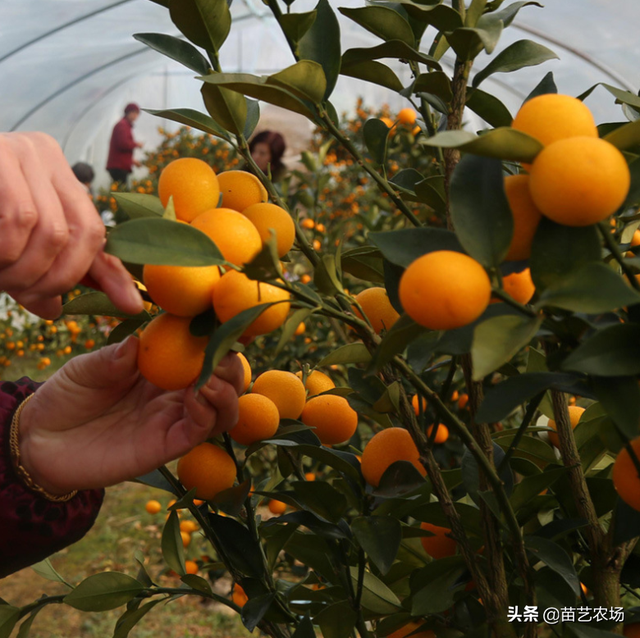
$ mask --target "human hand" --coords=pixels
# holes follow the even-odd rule
[[[132,163],[135,167],[140,167],[142,166],[141,162],[137,160],[133,160]]]
[[[36,483],[53,494],[64,494],[73,490],[105,487],[143,475],[184,454],[202,441],[233,428],[238,420],[238,397],[243,389],[243,367],[235,353],[225,357],[206,386],[196,396],[193,386],[181,391],[164,391],[146,381],[137,370],[138,339],[131,337],[124,342],[72,359],[40,387],[21,412],[19,438],[22,464]]]
[[[136,148],[143,148],[144,144],[141,142],[136,142],[135,144]]]
[[[37,133],[0,133],[0,291],[5,291],[30,311],[44,318],[57,318],[61,312],[61,294],[68,292],[88,273],[95,280],[118,308],[129,314],[136,314],[143,309],[142,300],[130,276],[119,260],[103,252],[105,237],[104,225],[82,186],[75,177],[56,141],[47,134]]]

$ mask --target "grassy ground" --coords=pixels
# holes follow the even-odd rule
[[[153,579],[160,584],[172,587],[178,586],[179,580],[164,573],[160,547],[160,540],[165,514],[150,515],[144,510],[148,499],[156,499],[166,506],[171,497],[168,493],[134,483],[125,483],[109,489],[96,524],[81,541],[52,557],[51,563],[69,582],[76,583],[91,575],[105,570],[120,571],[135,576],[137,571],[134,553],[139,548],[147,558],[146,567]],[[228,613],[225,607],[190,597],[183,597],[167,605],[159,605],[143,619],[130,635],[134,638],[175,638],[187,636],[214,638],[240,638],[251,635],[243,627],[237,615]],[[29,635],[33,638],[105,638],[112,635],[116,621],[123,609],[101,613],[83,613],[64,605],[50,605],[36,617]],[[0,597],[12,604],[20,606],[34,601],[43,594],[52,595],[64,593],[67,589],[58,584],[46,581],[29,568],[0,580]],[[24,375],[43,381],[55,370],[36,371],[28,359],[9,367],[4,374],[4,379],[16,379]],[[200,533],[193,533],[191,546],[187,549],[187,558],[197,559],[204,554],[210,555],[212,550]],[[229,579],[216,582],[217,592],[227,596],[231,587]]]

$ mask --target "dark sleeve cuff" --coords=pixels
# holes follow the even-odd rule
[[[0,382],[0,578],[35,563],[81,539],[94,523],[104,498],[104,490],[82,490],[72,499],[63,503],[52,502],[27,488],[16,474],[12,465],[9,442],[9,430],[14,413],[23,400],[35,391],[41,385],[25,378],[15,382]]]

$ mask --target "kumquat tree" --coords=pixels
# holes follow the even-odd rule
[[[542,7],[537,2],[406,0],[341,9],[323,0],[310,12],[296,13],[294,1],[265,1],[281,28],[291,52],[291,65],[269,76],[224,72],[218,56],[233,25],[225,0],[153,0],[166,8],[185,39],[152,32],[135,38],[187,67],[201,86],[204,108],[149,111],[219,139],[246,168],[214,171],[209,163],[194,157],[171,158],[160,171],[156,193],[120,193],[115,196],[126,219],[109,232],[106,250],[124,261],[144,287],[149,311],[124,318],[99,289],[76,297],[65,306],[65,314],[119,317],[109,342],[140,333],[139,371],[163,390],[204,385],[227,352],[238,351],[246,372],[238,423],[228,434],[203,443],[180,459],[174,472],[164,466],[138,480],[172,497],[161,541],[163,560],[181,581],[174,587],[159,586],[138,553],[128,573],[110,570],[70,584],[45,562],[38,571],[65,584],[62,595],[44,597],[25,607],[0,606],[0,636],[27,636],[34,615],[53,602],[92,612],[123,608],[113,637],[135,636],[138,621],[183,596],[213,600],[239,613],[247,630],[277,638],[422,638],[640,635],[640,257],[640,97],[604,83],[576,97],[559,94],[552,73],[547,74],[515,115],[482,87],[488,77],[548,62],[556,53],[530,40],[519,40],[493,55],[503,30]],[[260,117],[260,101],[306,116],[319,130],[316,146],[303,157],[306,169],[278,187],[254,162],[247,145]],[[339,74],[382,85],[406,97],[406,108],[388,120],[363,114],[357,127],[344,127],[330,101]],[[336,10],[381,39],[377,47],[343,49]],[[585,102],[593,90],[607,91],[620,107],[620,121],[598,125]],[[405,87],[383,59],[401,60],[411,69],[413,80]],[[209,576],[222,570],[234,583],[233,594],[216,591]],[[188,552],[192,533],[208,543],[210,559]],[[368,201],[366,212],[344,204],[352,191]],[[479,132],[467,130],[468,110],[487,123]],[[452,74],[441,63],[446,51],[456,53]],[[318,332],[330,347],[318,349],[313,339]],[[151,500],[148,511],[160,512],[164,505]],[[256,513],[267,503],[271,518]]]

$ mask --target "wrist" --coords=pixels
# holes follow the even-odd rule
[[[37,404],[30,400],[24,403],[15,426],[17,430],[17,449],[14,454],[14,461],[19,460],[19,467],[26,472],[27,477],[23,476],[23,472],[19,472],[27,487],[33,488],[34,484],[48,494],[54,497],[63,497],[70,491],[56,485],[47,478],[44,469],[43,462],[47,455],[46,450],[47,446],[45,437],[37,430]]]

